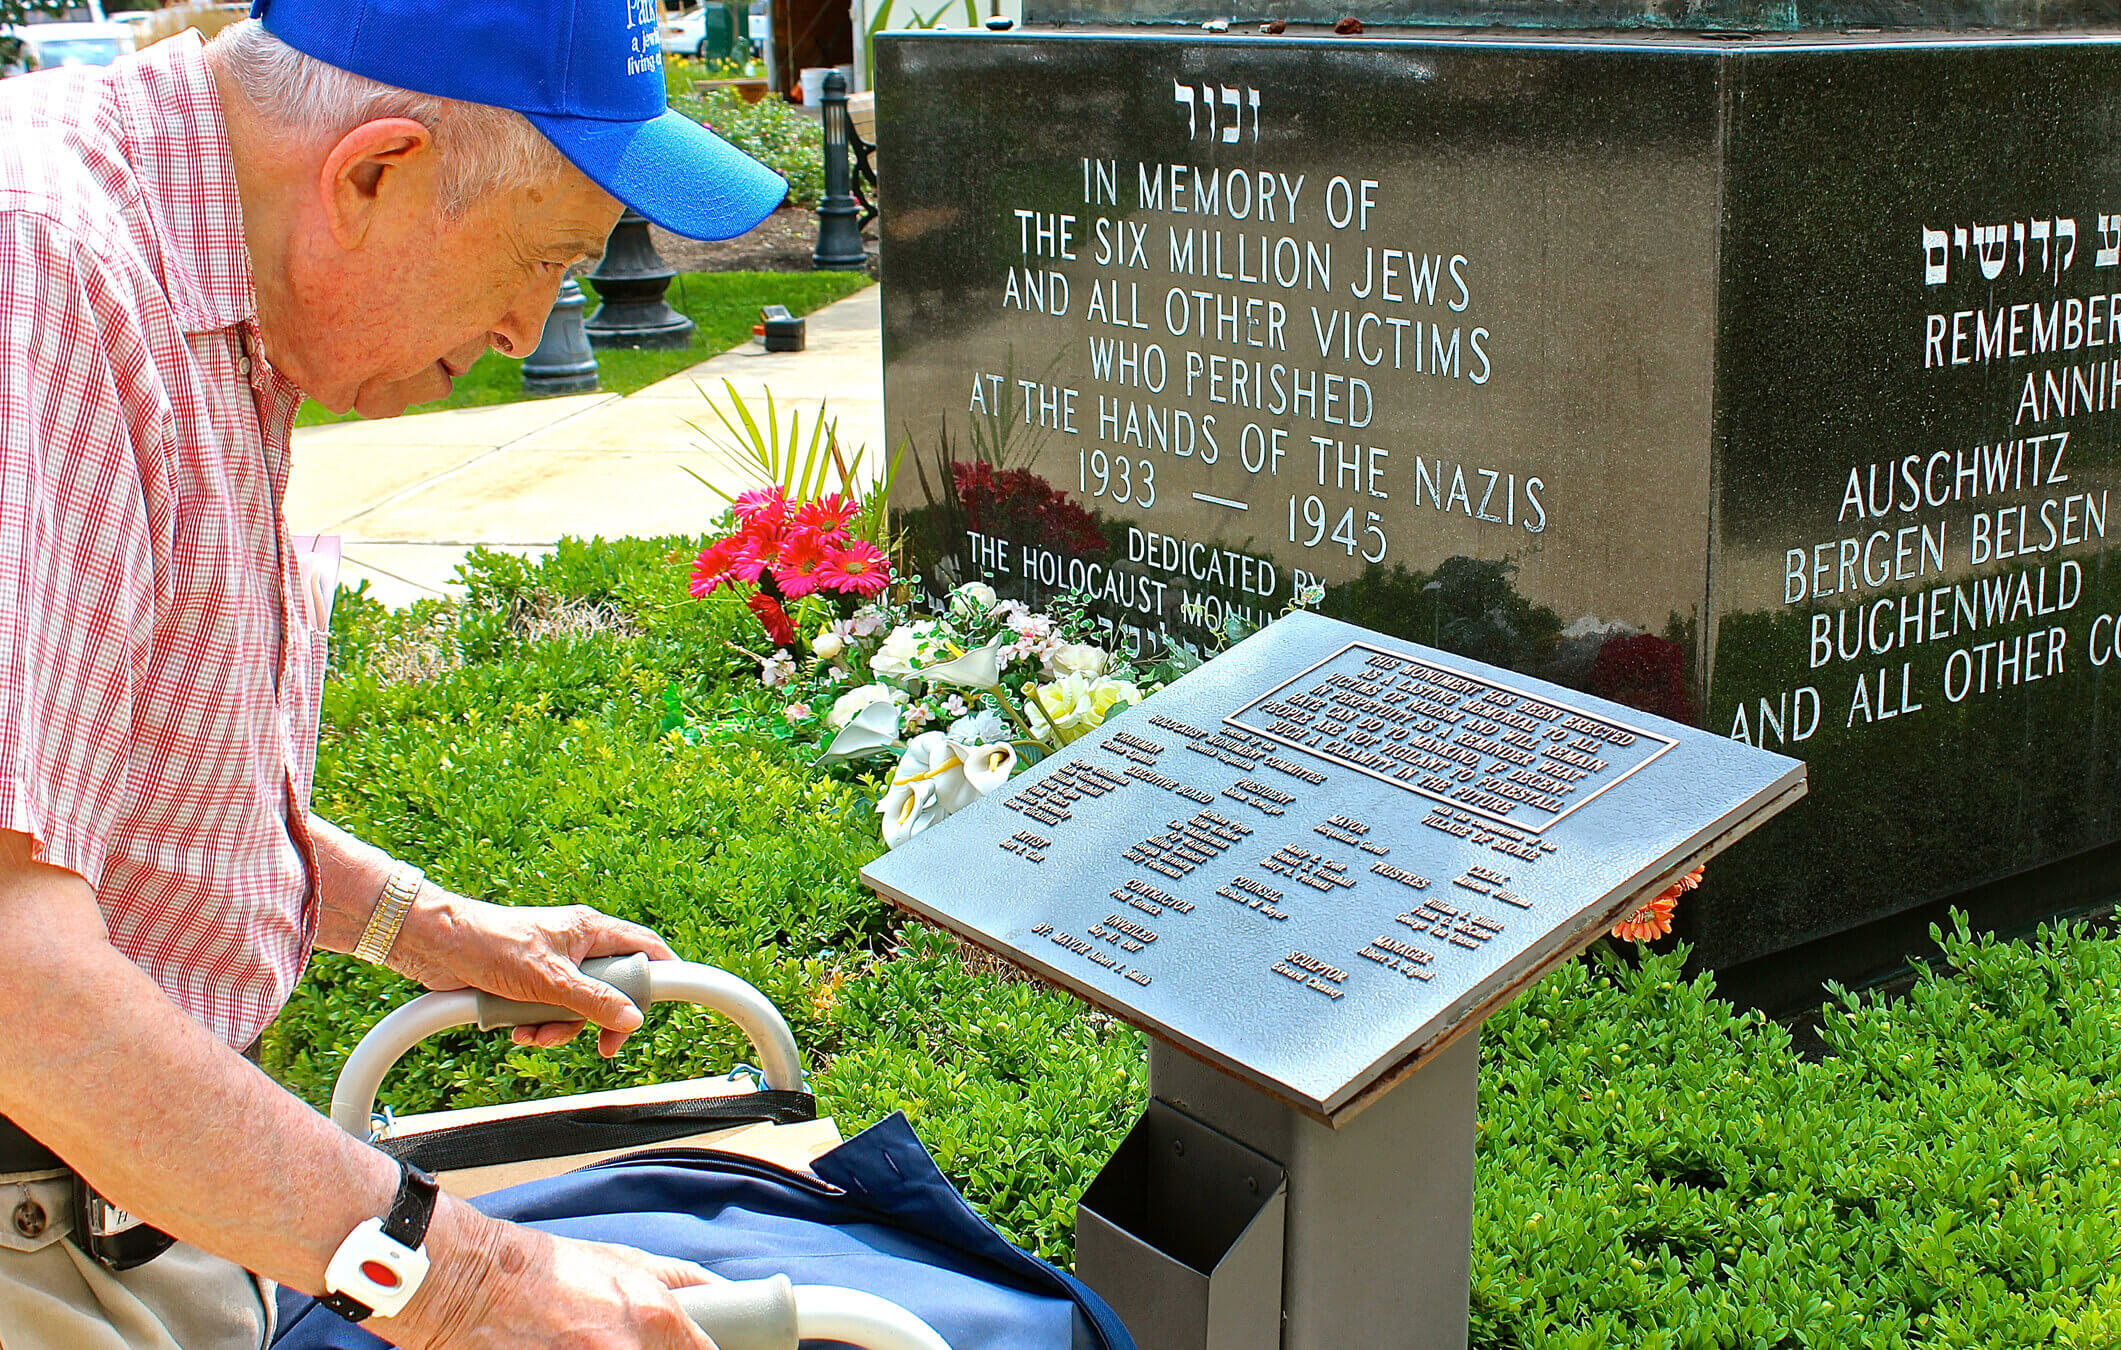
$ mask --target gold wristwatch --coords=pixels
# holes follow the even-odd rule
[[[385,965],[407,913],[425,880],[423,870],[405,863],[399,866],[384,887],[353,954],[358,958],[377,965]]]

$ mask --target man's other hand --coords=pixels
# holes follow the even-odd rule
[[[433,990],[473,989],[514,1000],[559,1005],[600,1026],[599,1053],[615,1057],[630,1033],[641,1025],[641,1013],[621,992],[580,972],[579,963],[594,957],[644,953],[654,960],[675,960],[674,954],[655,932],[643,926],[615,919],[585,906],[513,907],[470,900],[427,882],[408,913],[391,954],[391,968]],[[514,1029],[513,1038],[518,1045],[553,1046],[569,1040],[583,1028],[583,1019]]]
[[[452,1204],[450,1220],[464,1224],[465,1245],[448,1244],[455,1258],[437,1267],[401,1317],[364,1324],[398,1345],[423,1350],[536,1350],[558,1347],[583,1350],[715,1350],[713,1341],[684,1314],[670,1291],[707,1282],[708,1277],[697,1265],[620,1246],[573,1240],[483,1218]]]

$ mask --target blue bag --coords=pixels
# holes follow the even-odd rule
[[[739,1155],[678,1148],[642,1151],[559,1176],[496,1191],[475,1201],[488,1214],[568,1237],[625,1244],[690,1261],[733,1280],[785,1274],[797,1284],[835,1284],[886,1297],[925,1319],[956,1350],[1135,1350],[1133,1341],[1109,1306],[1072,1276],[1012,1246],[976,1214],[938,1170],[902,1114],[895,1114],[815,1160],[813,1177]],[[387,1350],[382,1341],[301,1296],[282,1291],[276,1350]]]

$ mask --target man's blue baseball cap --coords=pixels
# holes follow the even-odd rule
[[[685,237],[718,241],[753,229],[786,198],[784,180],[704,127],[667,107],[658,25],[658,0],[259,0],[251,12],[280,41],[330,65],[408,91],[520,111],[588,178],[651,221]]]

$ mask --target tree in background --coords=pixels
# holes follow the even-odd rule
[[[64,16],[69,9],[86,10],[80,0],[15,0],[0,0],[0,74],[21,74],[23,63],[22,43],[16,32],[17,27],[27,22],[31,14],[44,14],[56,18]],[[162,8],[158,0],[103,0],[102,8],[107,13],[135,10],[150,11]],[[85,12],[70,17],[85,18]]]

